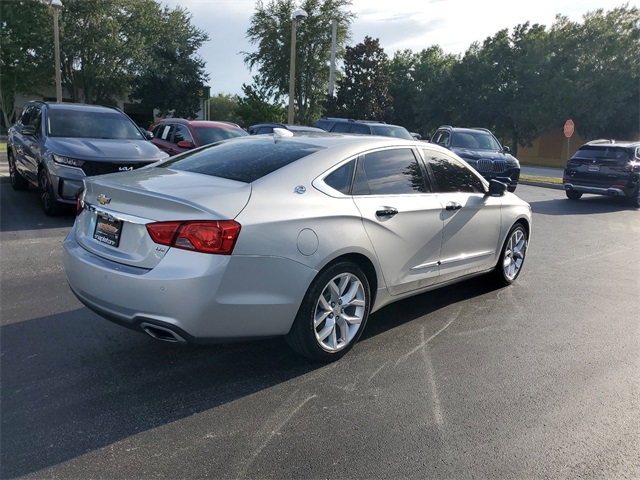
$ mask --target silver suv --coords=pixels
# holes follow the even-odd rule
[[[16,190],[26,190],[30,184],[38,188],[43,210],[48,215],[58,215],[65,205],[75,205],[84,178],[88,176],[132,170],[166,158],[167,154],[148,141],[151,135],[147,136],[127,115],[117,108],[79,104],[32,101],[25,106],[16,124],[9,129],[7,148],[11,185]]]

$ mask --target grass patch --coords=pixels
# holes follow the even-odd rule
[[[537,176],[533,175],[521,174],[520,176],[520,180],[530,181],[535,182],[563,185],[562,178],[555,177]]]
[[[0,152],[6,153],[7,149],[7,146],[6,142],[0,142]]]

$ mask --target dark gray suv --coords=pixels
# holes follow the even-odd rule
[[[506,183],[510,192],[515,192],[520,176],[520,165],[518,161],[510,152],[509,147],[503,147],[490,130],[482,128],[465,128],[443,125],[437,129],[431,138],[431,141],[451,150],[462,158],[488,180],[495,179]]]
[[[386,136],[410,140],[414,140],[413,136],[402,126],[387,124],[383,122],[364,120],[357,120],[341,118],[323,117],[315,123],[317,127],[329,132]]]
[[[7,149],[11,185],[16,190],[26,190],[30,184],[39,188],[41,201],[44,212],[49,215],[59,214],[65,204],[74,205],[83,186],[83,177],[115,172],[132,170],[168,157],[149,141],[149,137],[125,114],[117,108],[91,105],[33,101],[25,106],[16,124],[11,127],[8,134]]]
[[[612,196],[626,197],[633,206],[640,209],[640,142],[620,142],[613,140],[596,140],[581,146],[571,159],[567,162],[563,177],[563,182],[567,197],[571,200],[579,200],[584,193]]]

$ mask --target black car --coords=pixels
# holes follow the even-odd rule
[[[503,147],[490,130],[482,128],[462,128],[443,125],[432,135],[431,141],[451,150],[461,157],[487,179],[496,179],[507,184],[510,192],[515,192],[520,176],[520,165],[517,159],[511,155],[509,147]]]
[[[404,127],[377,121],[361,120],[348,119],[344,118],[323,117],[315,123],[317,127],[329,132],[374,135],[393,137],[409,140],[414,140],[414,137]]]
[[[579,200],[584,193],[626,197],[635,208],[640,208],[640,142],[620,142],[613,140],[596,140],[581,146],[571,159],[567,161],[563,177],[563,183],[567,197],[572,200]]]
[[[294,132],[325,132],[322,129],[310,126],[294,125],[285,124],[277,123],[264,123],[250,126],[248,129],[249,135],[265,134],[269,134],[273,133],[274,128],[280,128],[288,130]]]
[[[148,141],[153,136],[139,128],[125,113],[114,107],[78,104],[32,101],[25,105],[17,122],[9,130],[7,148],[11,185],[16,190],[26,190],[30,183],[39,189],[42,206],[47,215],[59,214],[65,204],[74,205],[82,188],[84,177],[115,172],[132,170],[166,158],[167,154]]]

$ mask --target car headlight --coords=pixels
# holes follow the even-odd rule
[[[84,164],[84,160],[81,160],[70,157],[67,157],[59,155],[53,154],[53,158],[55,162],[61,164],[74,167],[80,167]]]

